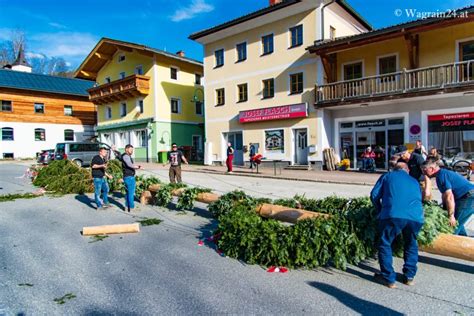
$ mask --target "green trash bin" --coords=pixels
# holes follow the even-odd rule
[[[161,163],[166,163],[168,158],[167,157],[168,152],[166,151],[161,151],[159,152],[158,153],[158,162]]]

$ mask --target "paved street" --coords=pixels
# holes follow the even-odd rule
[[[372,282],[371,278],[377,267],[375,260],[350,268],[345,272],[329,268],[324,269],[291,271],[286,274],[270,274],[260,267],[246,265],[236,260],[219,256],[210,246],[197,246],[198,238],[209,233],[215,225],[201,204],[195,211],[184,214],[156,207],[142,206],[132,215],[122,212],[123,197],[114,197],[114,207],[105,211],[96,212],[90,200],[91,196],[70,195],[57,198],[46,197],[0,203],[0,314],[53,315],[67,315],[246,314],[322,314],[345,315],[350,314],[411,315],[474,315],[474,265],[469,262],[422,253],[415,287],[408,287],[398,282],[398,289],[391,290]],[[308,196],[320,197],[334,193],[347,196],[368,194],[370,186],[321,184],[192,173],[185,173],[184,178],[187,183],[218,189],[221,193],[240,188],[255,196],[280,197],[304,193]],[[90,225],[132,223],[143,217],[158,217],[164,221],[158,226],[143,227],[139,234],[113,235],[100,241],[80,235],[82,227]],[[25,165],[0,163],[0,194],[34,190],[24,179],[14,179],[25,171]],[[75,297],[58,306],[53,300],[71,292]],[[166,178],[166,170],[148,170],[162,179]],[[401,271],[402,260],[395,259],[396,271]]]

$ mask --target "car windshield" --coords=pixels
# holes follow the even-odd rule
[[[60,154],[64,154],[65,152],[65,145],[64,143],[60,143],[56,145],[56,153]]]

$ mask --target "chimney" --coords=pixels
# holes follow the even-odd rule
[[[269,0],[269,5],[271,6],[281,3],[283,0]]]
[[[179,50],[181,51],[176,52],[176,56],[177,55],[181,57],[185,57],[185,52],[183,50]]]

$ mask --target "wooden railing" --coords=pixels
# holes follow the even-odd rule
[[[126,99],[149,94],[149,83],[150,77],[141,75],[132,75],[119,80],[118,80],[89,89],[89,99],[96,104],[105,104],[117,101],[127,100]]]
[[[316,103],[329,103],[354,99],[407,93],[428,90],[440,89],[470,84],[474,84],[474,60],[459,62],[409,70],[400,71],[388,74],[373,76],[352,80],[341,81],[315,87],[315,97]]]

